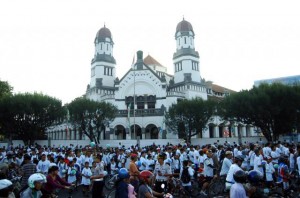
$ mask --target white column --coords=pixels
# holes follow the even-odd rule
[[[238,127],[236,126],[234,126],[234,137],[238,137]]]
[[[243,133],[241,133],[242,137],[246,137],[246,127],[244,126],[243,125],[241,129],[242,131],[241,132]]]
[[[131,133],[129,128],[124,130],[126,131],[126,140],[131,140]]]
[[[214,126],[213,131],[214,129],[214,137],[219,138],[219,132],[218,128],[219,130],[218,126]]]
[[[74,136],[75,138],[74,133],[75,133],[73,129],[69,129],[70,133],[70,139],[73,140],[74,140]]]

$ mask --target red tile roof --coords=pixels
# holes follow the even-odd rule
[[[225,93],[225,90],[230,93],[233,93],[237,91],[235,91],[224,87],[214,84],[212,84],[212,90],[216,92],[223,93]]]
[[[152,56],[148,55],[148,56],[144,58],[144,63],[147,65],[154,65],[163,66],[164,68],[164,66],[160,64],[157,60],[155,60]]]

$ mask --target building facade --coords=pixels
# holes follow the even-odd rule
[[[205,100],[213,98],[221,99],[234,91],[214,84],[210,81],[206,81],[201,77],[200,68],[200,57],[194,46],[195,33],[191,24],[184,19],[177,25],[175,33],[176,49],[174,49],[173,60],[174,74],[169,74],[166,67],[162,65],[150,55],[143,57],[143,51],[137,51],[137,59],[129,68],[126,74],[120,78],[116,77],[116,61],[113,55],[113,50],[114,44],[110,30],[104,26],[98,31],[94,42],[95,46],[95,51],[94,56],[91,62],[91,79],[85,94],[86,98],[97,101],[102,101],[109,102],[116,106],[118,110],[117,115],[113,122],[108,125],[105,132],[101,137],[102,140],[144,140],[155,139],[159,140],[164,139],[178,139],[176,132],[168,131],[164,123],[164,116],[169,107],[181,100],[186,99],[201,98]],[[240,124],[232,124],[224,122],[217,115],[210,120],[208,124],[207,130],[202,132],[198,137],[207,138],[221,138],[228,135],[228,137],[236,137],[241,136],[248,137],[256,135],[254,132],[253,127]],[[49,136],[53,139],[83,139],[78,134],[78,130],[71,130],[67,136],[65,133],[64,126],[49,131]]]

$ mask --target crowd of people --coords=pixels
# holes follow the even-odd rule
[[[192,192],[192,182],[199,184],[201,196],[207,196],[211,181],[217,178],[223,178],[225,189],[232,198],[251,196],[256,192],[255,185],[262,181],[269,189],[280,183],[284,191],[289,188],[291,173],[297,171],[298,177],[300,173],[300,146],[283,142],[260,144],[262,143],[247,143],[241,144],[225,142],[224,144],[217,143],[204,145],[196,145],[182,144],[152,145],[141,147],[134,145],[127,148],[121,144],[117,147],[106,146],[101,148],[93,143],[84,147],[71,145],[67,146],[50,147],[37,145],[28,147],[20,146],[0,149],[0,197],[17,197],[26,198],[57,197],[58,191],[65,189],[71,198],[73,190],[81,189],[83,197],[105,197],[104,188],[104,181],[106,176],[112,174],[118,174],[118,180],[115,185],[116,198],[143,198],[168,196],[170,178],[176,178],[180,181],[182,188],[188,192]],[[243,184],[246,180],[250,181],[252,187]]]

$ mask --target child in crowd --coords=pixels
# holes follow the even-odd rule
[[[266,179],[267,185],[269,188],[273,186],[273,175],[275,171],[274,166],[273,168],[272,158],[269,156],[266,157],[267,163],[265,165]]]
[[[68,179],[68,183],[75,184],[76,182],[76,170],[74,166],[74,162],[72,161],[70,161],[69,163],[68,172],[67,170]]]
[[[60,157],[58,164],[59,172],[59,176],[64,180],[66,180],[67,164],[64,162],[64,158],[62,157]]]
[[[96,161],[94,161],[93,160],[91,169],[92,175],[93,176],[95,176],[95,170],[97,166]],[[93,186],[93,181],[92,179],[89,189],[89,191],[91,191]]]
[[[83,185],[83,194],[84,196],[88,196],[89,187],[91,184],[91,182],[90,177],[92,176],[92,172],[90,168],[89,167],[89,162],[85,162],[84,167],[81,173],[82,175],[82,180],[81,184]]]
[[[84,165],[84,167],[81,172],[82,180],[81,178],[81,183],[83,187],[82,190],[84,196],[88,196],[89,186],[90,188],[91,183],[91,179],[90,179],[92,175],[92,172],[89,166],[89,162],[85,162]]]
[[[114,174],[118,171],[118,168],[116,163],[115,162],[115,161],[113,157],[110,161],[111,163],[110,162],[111,173]]]
[[[74,167],[76,171],[76,177],[75,188],[77,191],[78,182],[82,181],[81,180],[80,175],[81,177],[81,169],[80,165],[77,161],[77,158],[75,157],[73,158],[74,166]]]

